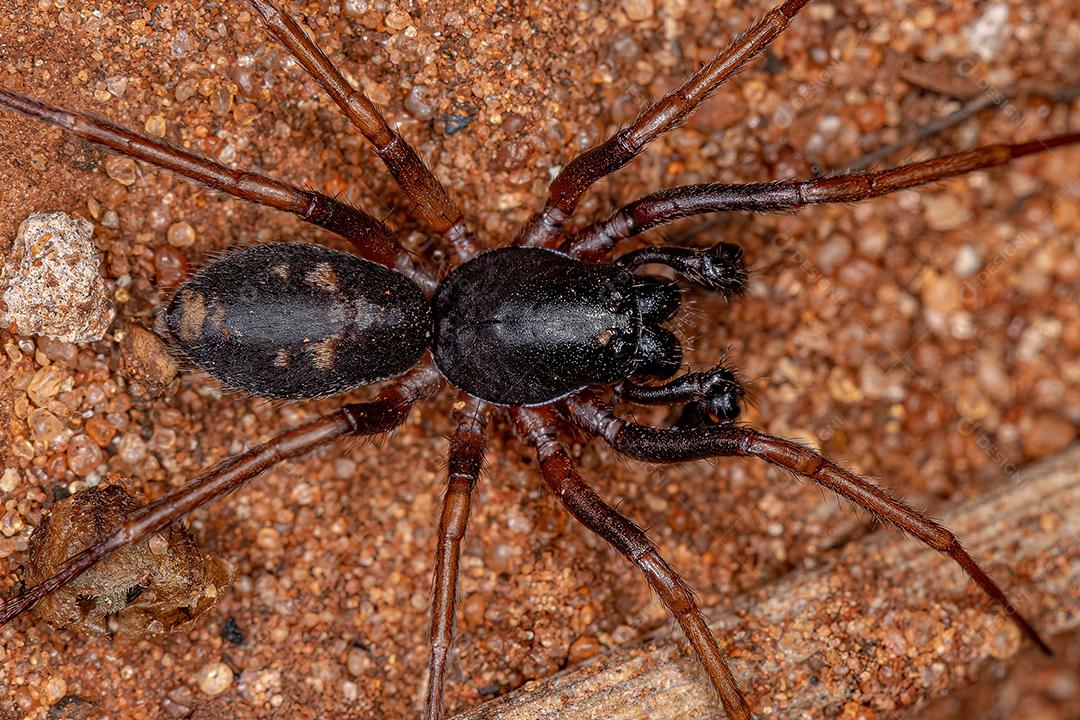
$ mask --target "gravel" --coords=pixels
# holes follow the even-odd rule
[[[680,324],[698,368],[728,352],[755,393],[746,421],[815,444],[931,511],[982,492],[1047,450],[1030,433],[1080,423],[1079,191],[1075,182],[1078,150],[1064,150],[868,203],[754,218],[734,214],[687,242],[739,241],[755,271],[748,296],[730,306],[694,291]],[[238,579],[213,612],[187,633],[139,643],[80,638],[27,617],[0,632],[0,683],[24,715],[45,715],[54,704],[45,688],[55,675],[98,716],[416,716],[426,664],[427,599],[452,395],[444,392],[385,443],[337,447],[278,469],[190,520],[201,549],[235,562]],[[543,3],[507,4],[500,13],[457,0],[393,4],[311,0],[302,6],[323,46],[435,168],[486,248],[506,241],[542,198],[551,170],[624,123],[766,10],[766,3],[682,2],[574,3],[561,18]],[[1070,0],[1010,7],[1000,50],[984,61],[967,38],[987,8],[969,4],[922,6],[909,15],[880,0],[814,2],[763,61],[718,91],[708,106],[586,197],[579,218],[596,219],[618,204],[665,186],[711,181],[752,182],[837,168],[1002,84],[1061,85],[1074,76],[1080,7]],[[0,0],[0,84],[156,132],[197,152],[350,198],[392,223],[410,249],[433,253],[374,154],[265,34],[243,4]],[[124,473],[151,500],[228,456],[339,405],[338,399],[283,405],[240,397],[187,370],[156,394],[135,392],[121,370],[123,333],[112,329],[94,344],[72,345],[24,335],[0,335],[0,408],[6,512],[16,510],[25,527],[0,541],[0,583],[13,593],[26,561],[26,539],[56,498],[101,479],[69,467],[69,450],[91,417],[105,418],[117,433],[101,450],[108,471]],[[509,428],[495,422],[462,560],[463,602],[447,706],[460,711],[613,645],[671,624],[637,573],[573,523],[545,493]],[[156,310],[186,273],[232,246],[284,238],[346,245],[287,216],[237,202],[142,165],[117,175],[114,161],[48,127],[3,114],[0,123],[0,252],[30,212],[60,209],[93,221],[102,274],[123,325],[152,329]],[[818,493],[749,461],[655,469],[623,462],[595,443],[576,448],[585,477],[644,527],[708,605],[825,561],[870,530],[868,520]],[[1072,107],[1021,94],[954,129],[891,158],[894,163],[980,144],[1064,132]],[[1079,688],[1013,654],[985,672],[982,693],[964,707],[1012,707],[1010,718],[1030,717],[1008,697],[1032,698],[1046,719],[1075,717]],[[240,676],[214,697],[199,689],[200,667],[224,662]],[[47,443],[34,436],[29,419],[42,408],[63,426]],[[245,645],[226,644],[218,629],[231,616],[245,629]],[[171,246],[167,229],[177,222],[198,230],[190,246]],[[1061,668],[1080,668],[1077,638],[1062,638]],[[907,81],[913,75],[948,79],[951,96]],[[634,409],[639,418],[663,423],[664,411]],[[279,542],[258,543],[263,528],[278,530]],[[312,488],[302,504],[292,493],[300,483]],[[788,678],[792,694],[807,678]]]

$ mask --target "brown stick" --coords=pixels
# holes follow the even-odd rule
[[[920,547],[888,530],[847,548],[828,567],[797,573],[707,612],[713,632],[731,638],[746,651],[731,661],[759,716],[781,718],[834,717],[868,707],[881,720],[966,684],[989,660],[1013,657],[1024,645],[1017,627],[970,590],[966,577],[939,553]],[[1024,570],[1008,580],[1010,587],[1021,590],[1023,606],[1036,610],[1041,626],[1052,636],[1080,626],[1080,444],[1025,470],[990,492],[944,516],[943,521],[980,548],[980,554]],[[671,720],[721,716],[709,682],[672,629],[666,629],[644,642],[617,648],[589,662],[458,716],[459,720],[583,720],[587,718]]]

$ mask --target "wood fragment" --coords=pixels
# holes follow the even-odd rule
[[[729,653],[759,717],[785,718],[860,717],[883,719],[969,683],[988,662],[1012,658],[1025,647],[1015,626],[983,597],[952,562],[891,530],[883,530],[843,551],[829,565],[791,574],[772,585],[741,596],[728,607],[712,608],[706,615]],[[943,518],[1050,640],[1080,625],[1080,444],[1013,475],[996,489],[946,514]],[[673,720],[723,717],[706,678],[680,637],[669,628],[644,642],[617,648],[577,667],[457,716],[461,720],[583,720],[587,718]]]

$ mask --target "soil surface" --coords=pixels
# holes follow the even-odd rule
[[[754,394],[745,421],[813,444],[931,511],[973,496],[1075,439],[1080,418],[1080,149],[1071,148],[869,202],[764,217],[730,214],[706,225],[689,220],[646,238],[696,244],[739,241],[755,271],[748,294],[730,305],[694,290],[678,324],[694,367],[708,367],[726,353]],[[428,594],[453,392],[446,390],[385,441],[333,447],[277,469],[190,519],[202,550],[233,562],[237,581],[192,631],[155,639],[83,638],[29,615],[0,630],[0,718],[415,717],[425,683]],[[54,502],[117,471],[145,498],[157,498],[230,455],[338,406],[341,398],[283,405],[230,394],[188,368],[171,382],[129,381],[120,368],[132,327],[153,328],[156,309],[185,274],[229,247],[278,239],[346,243],[281,213],[243,203],[74,140],[53,127],[0,113],[0,250],[31,212],[62,210],[91,220],[118,315],[106,339],[86,346],[0,334],[0,492],[0,591],[12,595],[25,575],[28,537]],[[323,1],[289,2],[347,76],[379,105],[445,183],[485,248],[505,243],[541,201],[554,169],[613,132],[767,10],[766,2],[680,0],[556,3]],[[988,106],[957,126],[891,153],[877,168],[999,141],[1024,141],[1080,128],[1080,103],[1054,94],[1080,82],[1080,5],[1072,1],[897,4],[862,0],[845,3],[813,2],[762,59],[725,86],[683,126],[587,195],[576,217],[583,223],[661,187],[708,181],[740,183],[832,172],[973,101]],[[229,164],[348,197],[397,228],[406,246],[437,261],[438,247],[408,215],[408,204],[375,155],[240,1],[0,0],[0,85],[116,121]],[[462,710],[670,623],[638,573],[567,517],[538,481],[532,459],[497,416],[463,554],[457,659],[451,668],[447,709]],[[645,527],[707,606],[822,562],[873,529],[868,518],[759,463],[727,461],[658,468],[622,461],[598,443],[574,445],[584,473],[606,497]],[[1080,638],[1055,638],[1056,660],[1008,652],[971,688],[920,712],[921,717],[1069,718],[1078,713]],[[1024,570],[970,548],[1007,587],[1027,579]],[[669,422],[667,410],[626,408],[644,422]],[[888,710],[855,705],[850,717],[889,717]],[[927,582],[921,578],[881,577],[883,583]],[[912,672],[932,657],[906,658]]]

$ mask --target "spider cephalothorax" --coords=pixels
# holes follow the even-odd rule
[[[234,490],[270,467],[340,438],[379,435],[399,427],[415,404],[448,382],[460,393],[458,426],[451,440],[446,492],[439,524],[431,623],[428,718],[440,717],[448,656],[452,645],[461,543],[484,454],[486,421],[492,412],[505,412],[523,442],[534,449],[543,479],[570,513],[638,566],[684,632],[707,672],[729,717],[747,720],[752,714],[689,588],[638,526],[599,497],[578,474],[563,441],[567,424],[576,426],[624,455],[656,463],[724,456],[753,456],[813,480],[953,559],[1043,651],[1049,648],[950,531],[810,448],[734,423],[743,394],[730,367],[677,376],[683,348],[664,324],[680,307],[677,284],[633,272],[644,264],[665,264],[682,279],[730,298],[744,289],[746,277],[739,248],[723,242],[707,249],[649,247],[611,259],[619,243],[667,222],[703,213],[788,211],[813,203],[852,202],[1003,163],[1013,158],[1080,141],[1080,134],[1068,134],[1029,143],[987,146],[882,172],[750,185],[705,184],[671,188],[647,196],[574,233],[565,227],[589,186],[630,162],[650,141],[677,127],[715,88],[768,46],[810,0],[784,0],[681,86],[649,107],[625,128],[566,164],[551,183],[545,204],[520,230],[511,246],[480,253],[460,211],[435,177],[366,96],[354,89],[295,21],[268,0],[248,0],[273,34],[324,89],[374,148],[413,204],[416,217],[448,246],[455,267],[441,274],[409,254],[381,221],[348,203],[257,174],[239,171],[83,114],[62,110],[10,90],[0,89],[0,106],[65,128],[82,138],[247,200],[289,212],[350,240],[360,257],[310,245],[277,243],[231,253],[203,269],[180,287],[165,315],[170,336],[182,354],[227,385],[255,395],[278,398],[314,398],[387,379],[375,401],[352,404],[231,458],[177,492],[131,512],[109,535],[86,548],[74,548],[62,569],[3,605],[0,622],[9,621],[119,548],[141,541],[208,501]],[[682,419],[671,428],[651,428],[619,417],[603,393],[609,390],[628,402],[683,406]]]

